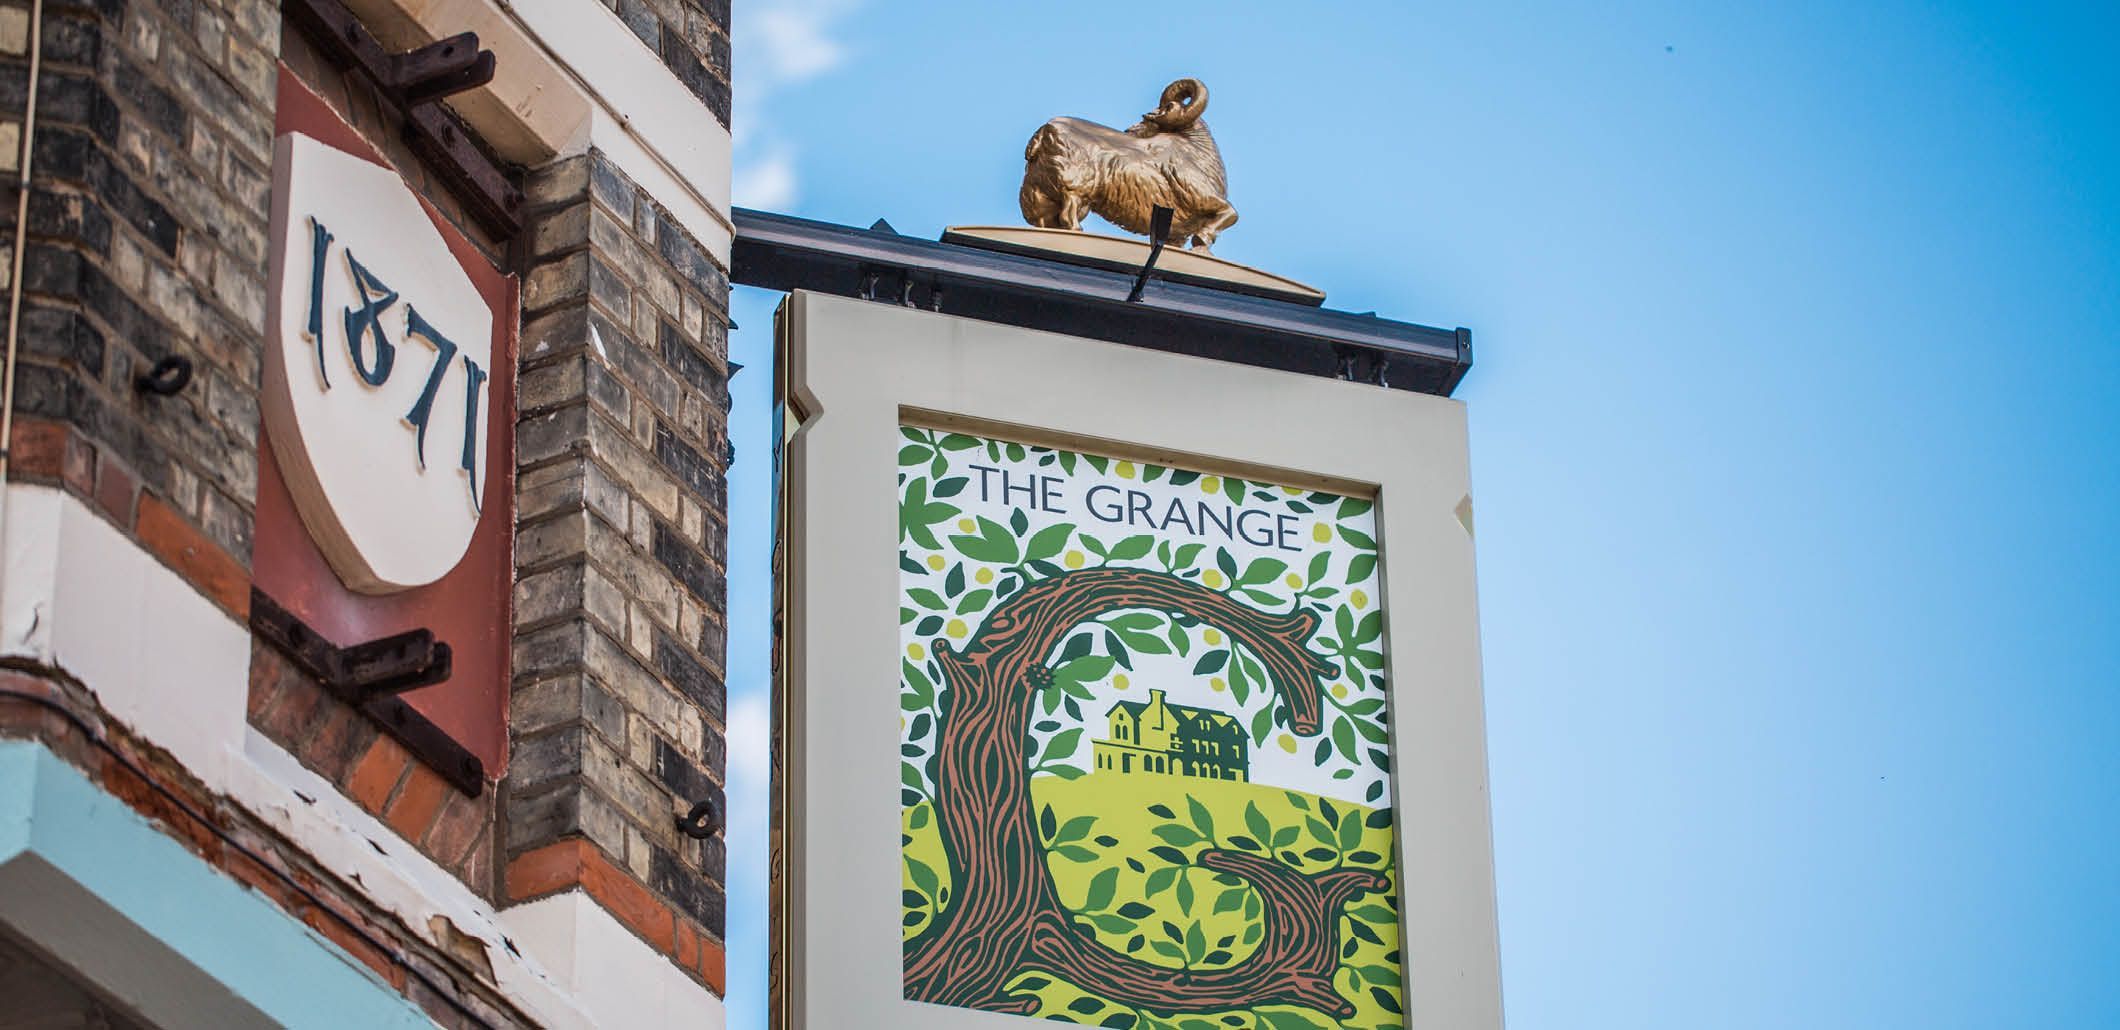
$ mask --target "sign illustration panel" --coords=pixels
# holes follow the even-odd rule
[[[1169,1030],[1401,1027],[1404,1022],[1384,636],[1375,516],[1368,500],[905,424],[898,456],[903,989],[907,999],[1098,1026]]]

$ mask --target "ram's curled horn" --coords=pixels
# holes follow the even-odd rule
[[[1144,117],[1155,121],[1166,131],[1180,131],[1190,126],[1204,114],[1208,103],[1208,89],[1201,81],[1193,78],[1181,78],[1168,85],[1162,93],[1157,110]]]

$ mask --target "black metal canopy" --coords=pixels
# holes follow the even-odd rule
[[[1337,378],[1448,397],[1471,365],[1470,331],[1435,328],[1196,285],[1151,280],[1138,301],[1128,301],[1136,276],[1132,273],[900,235],[881,222],[869,230],[742,208],[734,210],[733,282],[783,291],[799,289],[899,304],[988,321],[1293,372]]]

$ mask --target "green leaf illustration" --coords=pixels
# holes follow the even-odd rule
[[[1074,525],[1062,523],[1048,527],[1033,535],[1023,551],[1023,560],[1027,562],[1048,559],[1057,555],[1063,550],[1074,531]]]
[[[1066,662],[1054,670],[1055,681],[1066,681],[1080,684],[1100,680],[1110,674],[1116,662],[1111,657],[1092,655],[1085,655]]]
[[[1153,537],[1147,533],[1124,538],[1111,548],[1109,556],[1112,560],[1137,560],[1148,555],[1154,543]]]
[[[982,534],[976,537],[965,535],[951,536],[950,543],[964,556],[978,561],[997,564],[1015,564],[1018,560],[1019,552],[1016,539],[1007,528],[985,517],[979,517],[977,522]]]
[[[1046,761],[1056,761],[1072,757],[1078,748],[1083,731],[1080,727],[1063,731],[1052,738],[1044,752]]]
[[[1347,582],[1351,585],[1360,583],[1368,579],[1375,569],[1377,562],[1376,556],[1372,554],[1360,554],[1350,560],[1348,565]]]
[[[1087,909],[1100,911],[1109,906],[1115,894],[1119,870],[1113,866],[1098,873],[1092,878],[1088,888],[1088,894],[1083,907]]]
[[[1250,563],[1237,581],[1237,585],[1251,585],[1269,583],[1280,577],[1287,568],[1286,562],[1275,558],[1259,558]]]
[[[1202,839],[1212,840],[1215,836],[1213,819],[1207,808],[1196,799],[1188,795],[1186,799],[1189,817],[1193,825],[1199,832]]]
[[[910,875],[914,883],[927,896],[932,897],[939,892],[939,882],[933,870],[919,859],[908,857],[905,860]]]

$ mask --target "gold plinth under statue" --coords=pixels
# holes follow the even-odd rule
[[[1146,262],[1152,246],[1143,240],[1065,229],[1018,226],[951,226],[944,231],[943,242],[1040,257],[1113,271],[1134,272]],[[1321,305],[1326,294],[1312,286],[1206,253],[1170,247],[1156,258],[1156,277],[1165,280],[1217,288],[1312,306]]]

